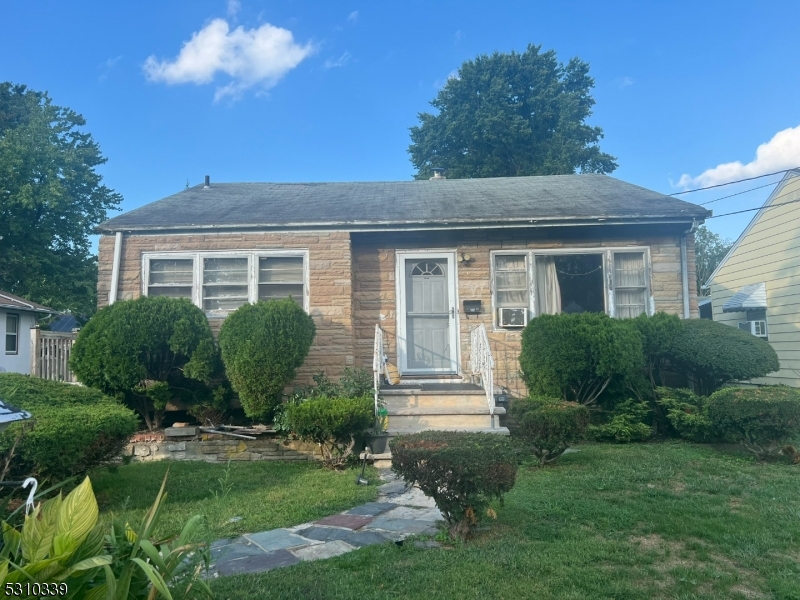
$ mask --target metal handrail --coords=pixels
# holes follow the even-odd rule
[[[470,354],[470,363],[473,376],[479,376],[481,384],[485,391],[490,412],[490,415],[494,415],[495,407],[493,376],[494,362],[489,344],[488,338],[484,324],[481,324],[470,332],[470,338],[471,345]]]
[[[383,332],[380,326],[376,324],[375,329],[375,335],[373,353],[373,372],[374,398],[375,416],[377,419],[379,407],[380,379],[386,363],[387,358],[384,353]]]

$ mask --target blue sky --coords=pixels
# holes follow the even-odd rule
[[[106,184],[123,194],[125,211],[201,182],[206,173],[215,181],[307,181],[408,180],[414,171],[408,159],[409,130],[444,82],[465,60],[494,51],[524,50],[529,42],[554,50],[563,62],[576,55],[591,64],[596,104],[590,123],[606,130],[601,148],[619,158],[615,177],[666,193],[800,166],[800,75],[797,40],[800,6],[796,0],[764,2],[381,2],[214,0],[139,2],[73,2],[5,0],[0,8],[3,26],[0,38],[0,79],[48,91],[55,103],[78,111],[109,161],[102,169]],[[772,188],[763,188],[709,205],[718,214],[760,205]],[[683,197],[701,203],[775,181],[776,176]],[[736,238],[751,214],[709,220],[709,227],[725,237]]]

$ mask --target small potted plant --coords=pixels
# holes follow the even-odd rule
[[[389,435],[387,431],[388,427],[388,410],[381,404],[379,406],[375,416],[375,421],[373,427],[372,432],[368,434],[368,442],[372,454],[384,454],[386,451],[387,442]]]

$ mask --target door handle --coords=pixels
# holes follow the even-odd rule
[[[451,318],[454,318],[455,314],[455,307],[451,307],[451,308],[449,312]]]

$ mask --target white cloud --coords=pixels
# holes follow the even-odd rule
[[[214,19],[184,43],[178,56],[173,60],[160,60],[153,56],[148,57],[143,66],[146,78],[154,82],[163,82],[171,85],[184,83],[205,84],[211,83],[219,72],[231,77],[232,81],[216,90],[215,101],[228,96],[236,98],[248,89],[258,85],[262,90],[269,89],[278,83],[282,77],[315,51],[313,44],[300,45],[295,42],[291,31],[267,23],[255,29],[245,29],[242,25],[231,31],[225,19]]]
[[[450,80],[458,80],[459,78],[458,69],[454,69],[448,74],[446,78],[442,79],[438,79],[434,81],[433,85],[434,89],[440,89],[444,87]]]
[[[350,22],[356,23],[358,19],[359,15],[359,11],[355,10],[357,11],[353,11],[347,16],[347,21]]]
[[[345,51],[339,58],[335,59],[327,59],[324,64],[324,66],[326,69],[342,67],[350,61],[351,55],[349,52]]]
[[[104,80],[108,77],[111,71],[122,58],[122,55],[121,55],[108,59],[99,65],[101,72],[99,79]]]
[[[230,19],[234,19],[238,13],[241,8],[241,4],[240,0],[227,0],[227,14]]]
[[[745,165],[738,161],[721,164],[694,177],[687,174],[682,175],[677,185],[684,188],[695,187],[705,187],[763,175],[800,166],[800,126],[793,128],[788,128],[775,134],[771,140],[758,146],[755,159]]]
[[[636,82],[632,77],[628,76],[623,76],[615,79],[614,81],[621,90],[632,85]]]

